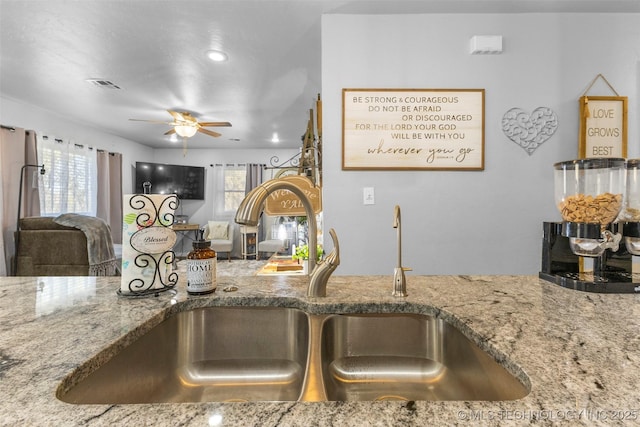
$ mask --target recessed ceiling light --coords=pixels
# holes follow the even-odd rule
[[[206,52],[208,58],[213,61],[216,62],[223,62],[228,60],[228,55],[225,53],[221,51],[215,50],[210,50]]]
[[[279,137],[277,133],[278,132],[274,132],[272,136],[271,141],[273,143],[278,143],[280,142]]]

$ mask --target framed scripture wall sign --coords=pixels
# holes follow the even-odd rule
[[[343,125],[342,170],[484,170],[484,89],[345,89],[343,91]]]
[[[580,101],[580,112],[579,158],[596,157],[603,157],[626,158],[627,154],[627,97],[615,96],[581,96]]]

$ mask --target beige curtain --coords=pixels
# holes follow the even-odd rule
[[[22,211],[21,216],[40,216],[40,200],[38,187],[40,176],[40,168],[29,167],[24,169],[23,183],[23,188]],[[34,165],[38,165],[36,134],[33,130],[25,130],[25,164]],[[46,164],[44,168],[46,172]]]
[[[40,209],[38,187],[36,180],[39,172],[38,168],[28,167],[22,172],[24,164],[38,165],[35,132],[19,128],[0,126],[0,197],[2,201],[2,207],[0,211],[0,221],[2,225],[2,238],[0,244],[0,250],[2,257],[0,261],[0,276],[5,276],[12,273],[12,261],[15,254],[15,247],[14,234],[17,228],[18,216],[40,216]],[[21,212],[18,214],[18,206],[19,192],[23,190]],[[19,190],[20,176],[23,172],[23,188]]]
[[[122,155],[119,153],[109,153],[102,150],[98,150],[97,155],[97,173],[98,177],[97,194],[97,217],[104,219],[111,226],[112,237],[113,243],[118,244],[122,243]]]

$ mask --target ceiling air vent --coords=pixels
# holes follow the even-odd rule
[[[105,89],[120,89],[120,87],[116,85],[112,82],[107,80],[101,79],[87,79],[86,81],[98,87]]]

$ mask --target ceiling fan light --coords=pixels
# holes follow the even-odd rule
[[[181,125],[179,126],[175,126],[175,130],[178,135],[184,138],[189,138],[195,135],[198,129],[194,126],[185,125]]]
[[[214,50],[210,50],[208,51],[207,52],[207,57],[211,60],[215,62],[223,62],[228,60],[228,57],[226,53],[220,51]]]

